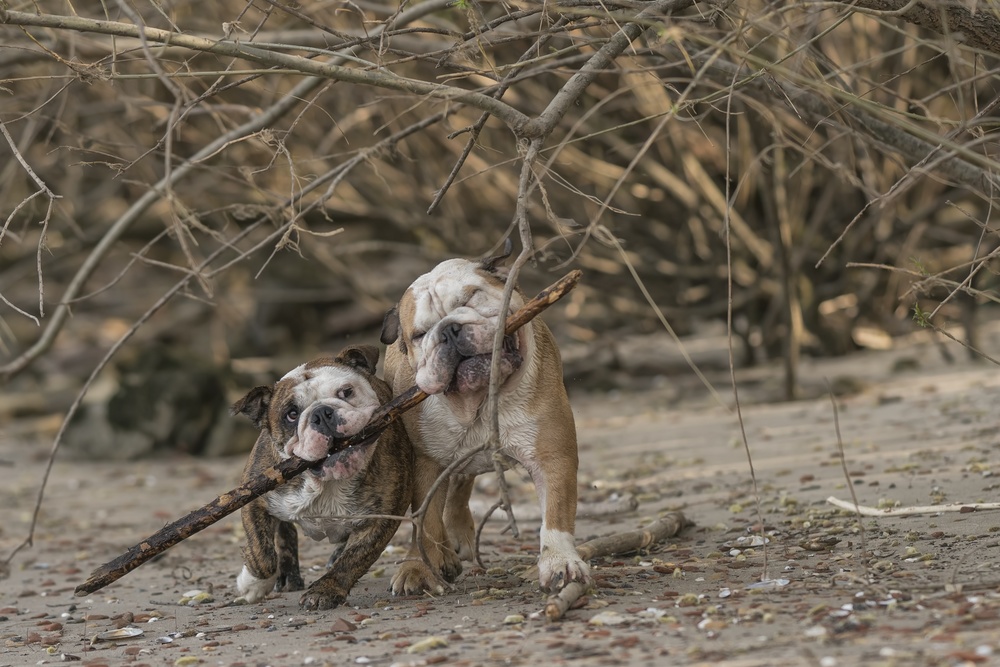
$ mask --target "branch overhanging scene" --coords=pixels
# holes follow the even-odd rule
[[[0,498],[11,511],[0,529],[1,624],[10,661],[135,659],[130,648],[173,661],[177,647],[239,662],[237,646],[258,647],[270,658],[299,650],[312,663],[333,650],[345,661],[493,661],[511,632],[523,633],[525,660],[786,664],[865,664],[876,642],[882,659],[929,665],[987,661],[1000,650],[987,621],[999,612],[993,511],[1000,328],[996,327],[1000,4],[995,0],[651,0],[349,2],[306,5],[278,1],[28,3],[0,1]],[[256,606],[234,602],[243,531],[224,516],[252,498],[235,488],[179,533],[172,522],[155,552],[138,544],[110,564],[101,562],[191,508],[191,499],[231,487],[257,434],[227,409],[249,387],[267,384],[317,353],[378,340],[384,315],[414,279],[445,259],[494,256],[507,238],[516,242],[505,299],[517,283],[531,295],[574,268],[588,276],[545,319],[557,341],[580,444],[576,545],[595,577],[545,596],[537,585],[539,537],[538,470],[512,469],[499,453],[499,334],[484,421],[493,467],[472,488],[475,545],[461,577],[424,599],[390,598],[386,583],[432,502],[416,507],[337,616],[298,615],[297,596],[278,591]],[[333,562],[337,548],[302,539],[299,549],[307,580]],[[252,493],[263,493],[307,467],[293,459]],[[149,618],[170,620],[169,642],[138,632]],[[955,618],[944,631],[901,641],[903,630],[934,627]],[[242,629],[263,608],[271,625]],[[761,641],[749,649],[738,633],[749,627]]]

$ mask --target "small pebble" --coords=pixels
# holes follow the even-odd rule
[[[447,647],[448,643],[447,640],[439,636],[431,636],[420,640],[412,644],[406,649],[407,653],[420,653],[431,649]]]

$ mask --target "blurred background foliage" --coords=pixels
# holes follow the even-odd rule
[[[972,323],[976,304],[992,301],[1000,18],[995,0],[869,0],[856,2],[560,0],[555,2],[459,0],[398,5],[368,1],[297,3],[284,0],[4,2],[0,20],[0,220],[0,377],[6,384],[5,415],[63,412],[110,347],[134,330],[90,392],[78,420],[98,422],[73,440],[92,443],[116,429],[147,429],[128,456],[171,442],[188,451],[224,451],[228,433],[212,431],[233,394],[273,379],[314,352],[377,336],[383,313],[414,278],[444,257],[485,255],[511,231],[525,140],[510,123],[492,116],[474,133],[481,109],[426,94],[308,75],[266,54],[291,54],[312,63],[344,57],[345,68],[489,93],[506,76],[503,102],[533,119],[618,29],[645,9],[641,35],[603,70],[568,109],[544,144],[527,208],[537,257],[521,277],[530,293],[572,268],[583,268],[586,282],[548,317],[564,347],[571,390],[608,389],[638,378],[686,371],[650,300],[682,337],[718,333],[726,320],[730,275],[738,364],[783,363],[787,397],[795,396],[798,355],[841,355],[863,347],[884,347],[917,328]],[[259,48],[260,58],[242,58],[71,25],[80,18],[139,26]],[[211,413],[192,436],[168,429],[190,411]],[[155,414],[156,428],[118,423],[124,414]],[[725,353],[698,357],[702,364],[727,364]]]

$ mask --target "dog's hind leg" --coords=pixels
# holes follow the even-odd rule
[[[448,481],[448,488],[443,515],[443,521],[451,546],[461,560],[473,561],[475,555],[475,523],[469,507],[469,503],[474,485],[475,477],[470,475],[455,475]]]
[[[278,577],[278,557],[275,547],[278,520],[268,513],[263,500],[258,498],[243,507],[241,514],[247,542],[243,549],[244,565],[237,579],[237,589],[241,596],[251,603],[262,600],[268,592],[274,590]]]
[[[426,591],[439,594],[445,592],[440,579],[450,582],[455,580],[462,570],[461,562],[449,543],[449,539],[443,521],[447,493],[446,486],[441,484],[428,504],[426,513],[420,520],[420,530],[414,530],[413,543],[405,560],[398,569],[391,582],[391,589],[394,595],[413,595]],[[412,510],[416,511],[420,507],[443,468],[431,458],[417,454],[415,458]],[[417,539],[418,532],[430,564],[424,562]]]

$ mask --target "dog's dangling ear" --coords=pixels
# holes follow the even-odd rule
[[[383,323],[380,339],[382,343],[388,345],[394,342],[399,338],[400,330],[400,321],[398,311],[398,306],[394,306],[386,312]]]
[[[232,415],[243,414],[249,418],[257,429],[262,428],[265,417],[267,413],[273,392],[272,388],[268,386],[258,386],[251,390],[242,398],[233,405],[230,410]]]
[[[335,359],[336,361],[370,374],[375,374],[380,352],[378,348],[372,345],[358,345],[348,347],[341,351]]]
[[[497,266],[512,255],[512,242],[509,236],[505,239],[502,251],[498,254],[484,259],[480,261],[480,267],[489,273],[505,281],[510,269],[505,266]]]

